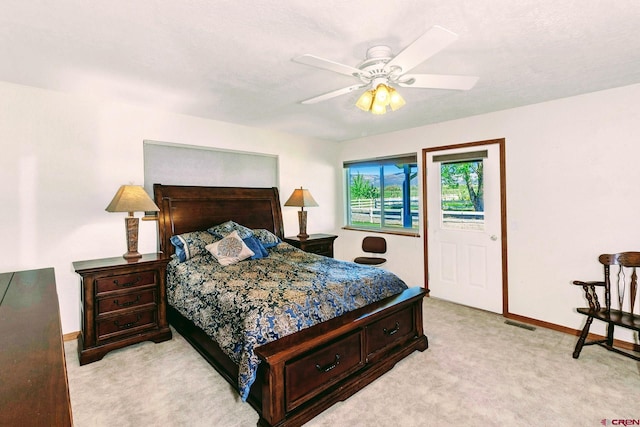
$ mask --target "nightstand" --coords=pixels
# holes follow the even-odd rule
[[[333,257],[333,242],[338,237],[337,235],[323,234],[311,234],[307,239],[301,239],[296,236],[285,237],[284,241],[304,251],[329,257]]]
[[[82,329],[78,341],[78,351],[80,366],[102,359],[105,354],[112,350],[149,340],[157,343],[171,339],[172,335],[168,325],[166,314],[166,266],[170,259],[163,254],[144,254],[139,260],[128,261],[122,257],[118,257],[74,262],[73,267],[82,278],[81,293],[81,315]]]

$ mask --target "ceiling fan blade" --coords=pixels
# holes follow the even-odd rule
[[[303,104],[313,104],[335,97],[352,92],[352,91],[364,88],[368,86],[368,84],[359,84],[335,90],[300,102]]]
[[[305,54],[294,58],[292,60],[299,63],[335,72],[341,74],[358,77],[361,73],[361,70],[357,69],[357,68],[342,64],[329,60],[322,58],[309,54]]]
[[[479,79],[479,77],[473,76],[445,75],[425,74],[405,74],[397,84],[402,87],[417,88],[445,89],[456,90],[468,90],[472,88]]]
[[[439,26],[434,26],[399,53],[385,65],[388,70],[392,70],[396,67],[400,67],[400,73],[406,73],[429,58],[448,46],[458,38],[458,35],[446,29]]]

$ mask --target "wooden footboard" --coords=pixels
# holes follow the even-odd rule
[[[410,288],[400,294],[370,305],[256,348],[256,353],[261,359],[257,378],[252,388],[248,401],[260,415],[258,426],[299,426],[337,402],[344,400],[392,368],[399,361],[416,350],[423,351],[428,348],[428,341],[423,332],[422,301],[427,292],[421,288]],[[237,388],[237,367],[203,331],[184,318],[177,311],[170,309],[169,318],[171,325],[192,344],[227,381]]]
[[[422,301],[426,293],[423,288],[410,288],[403,293],[267,344],[257,348],[256,352],[263,362],[264,368],[261,372],[262,402],[261,416],[258,424],[262,426],[298,426],[306,422],[338,401],[344,400],[392,368],[399,361],[416,350],[423,351],[428,348],[428,341],[423,332],[422,313]]]

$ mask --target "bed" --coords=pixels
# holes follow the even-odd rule
[[[393,367],[397,362],[417,350],[424,351],[429,346],[422,325],[422,300],[426,293],[424,289],[412,287],[330,318],[257,346],[253,350],[258,363],[251,385],[243,397],[259,414],[258,426],[294,426],[303,424],[336,402],[346,399]],[[163,185],[155,184],[154,195],[159,208],[158,227],[160,250],[169,255],[176,251],[171,242],[172,236],[203,230],[231,220],[251,229],[265,229],[282,240],[283,226],[280,201],[277,188],[204,187]],[[175,301],[175,307],[168,301],[168,318],[172,326],[242,395],[244,390],[237,384],[245,366],[227,354],[224,341],[219,344],[199,319],[190,320],[184,309]],[[278,251],[288,252],[316,266],[316,260],[304,257],[321,257],[317,255],[303,255],[296,249],[282,242],[269,256],[276,260]],[[336,264],[327,271],[341,267]]]

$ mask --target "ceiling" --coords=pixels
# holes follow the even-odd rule
[[[163,110],[334,141],[342,141],[616,87],[640,83],[640,0],[398,0],[390,1],[368,0],[134,0],[2,0],[0,19],[0,80],[59,91],[103,96]],[[303,105],[300,101],[359,82],[355,78],[293,62],[291,58],[307,53],[356,67],[364,58],[368,46],[389,45],[395,55],[435,24],[459,34],[458,40],[411,71],[417,73],[473,75],[481,78],[472,90],[462,91],[398,88],[408,104],[403,109],[376,117],[353,106],[361,90],[315,104]]]

